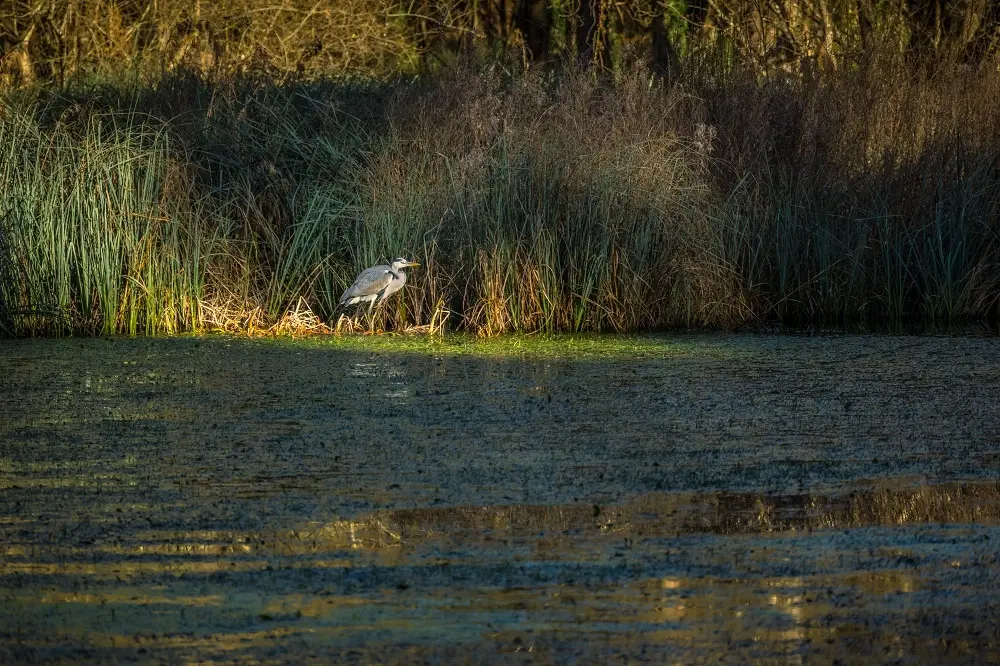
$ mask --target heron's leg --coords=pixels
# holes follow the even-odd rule
[[[360,307],[355,306],[351,314],[348,318],[351,328],[351,332],[353,333],[358,330],[361,326],[361,320],[363,317],[363,313]]]
[[[367,313],[368,325],[368,329],[369,334],[374,334],[374,315],[373,313],[374,307],[377,301],[377,298],[370,301]]]

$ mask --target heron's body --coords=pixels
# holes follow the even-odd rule
[[[400,258],[393,261],[391,265],[377,265],[364,270],[356,279],[354,283],[344,292],[339,301],[341,306],[349,306],[368,303],[370,308],[402,289],[406,282],[406,275],[402,269],[411,266],[415,266],[419,264]]]

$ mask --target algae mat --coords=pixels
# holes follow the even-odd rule
[[[220,338],[5,340],[0,349],[0,662],[516,663],[893,661],[915,662],[1000,660],[1000,341],[985,338],[712,336],[514,338],[260,340]]]

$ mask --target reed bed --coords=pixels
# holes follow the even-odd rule
[[[638,66],[602,77],[585,70],[456,66],[417,81],[275,81],[252,74],[211,81],[182,70],[152,83],[6,95],[0,125],[0,332],[15,335],[358,330],[338,322],[337,298],[361,268],[402,254],[421,260],[404,293],[379,310],[370,330],[455,327],[488,335],[514,331],[622,331],[759,326],[837,327],[996,321],[1000,312],[1000,110],[1000,74],[953,66],[938,71],[874,59],[811,75],[771,75],[690,64],[676,80],[663,80]]]

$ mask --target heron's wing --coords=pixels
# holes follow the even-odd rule
[[[369,268],[363,271],[354,282],[354,284],[345,291],[340,300],[341,303],[355,297],[373,296],[382,292],[391,282],[393,278],[393,274],[389,266],[380,266],[382,265]]]

